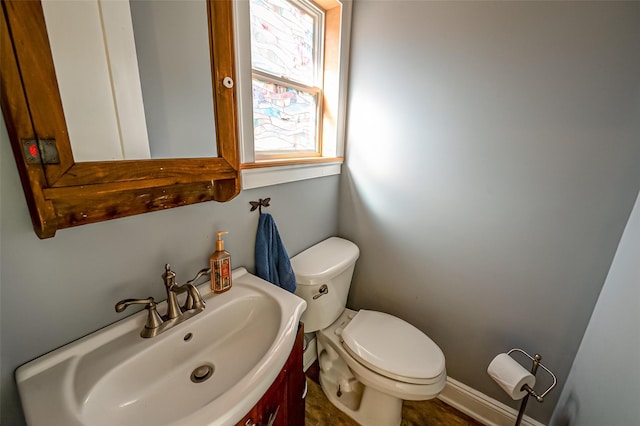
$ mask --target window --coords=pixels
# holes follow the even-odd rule
[[[236,3],[236,53],[237,59],[242,171],[244,189],[263,185],[256,181],[256,175],[271,175],[264,184],[272,184],[340,173],[342,160],[346,103],[346,85],[351,7],[351,0],[250,0]]]
[[[321,132],[320,119],[323,94],[322,87],[324,13],[316,6],[304,0],[250,0],[251,22],[252,82],[254,141],[255,157],[262,158],[292,156],[319,156],[321,151],[320,136]]]

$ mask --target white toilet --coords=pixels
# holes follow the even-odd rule
[[[427,400],[435,397],[443,390],[446,381],[445,360],[442,351],[430,338],[408,323],[396,317],[380,312],[364,310],[356,311],[345,308],[355,263],[359,256],[359,248],[348,240],[332,237],[313,246],[292,258],[291,263],[296,276],[297,284],[296,294],[307,301],[307,308],[301,319],[307,332],[316,332],[321,387],[329,400],[338,408],[364,426],[400,426],[403,400]]]

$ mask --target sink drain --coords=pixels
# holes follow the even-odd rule
[[[201,383],[209,379],[212,375],[214,371],[213,365],[205,364],[194,369],[191,374],[190,378],[193,383]]]

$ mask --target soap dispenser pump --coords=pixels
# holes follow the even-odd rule
[[[216,231],[217,238],[216,243],[216,251],[210,256],[211,280],[211,290],[215,293],[221,293],[230,289],[232,285],[231,266],[231,255],[224,248],[224,241],[221,236],[229,233],[226,231]]]

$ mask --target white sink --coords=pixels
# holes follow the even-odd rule
[[[16,380],[27,422],[30,426],[47,425],[135,426],[154,425],[233,425],[248,412],[270,386],[283,366],[292,348],[300,318],[307,304],[304,300],[239,268],[233,271],[233,287],[225,293],[212,295],[207,284],[199,287],[207,306],[203,312],[153,338],[141,338],[140,332],[144,325],[147,311],[142,311],[19,367],[16,372]],[[210,377],[200,382],[192,380],[192,373],[199,367],[204,367],[196,374],[201,381],[210,366],[214,370]],[[157,306],[161,314],[167,309],[164,302]]]

